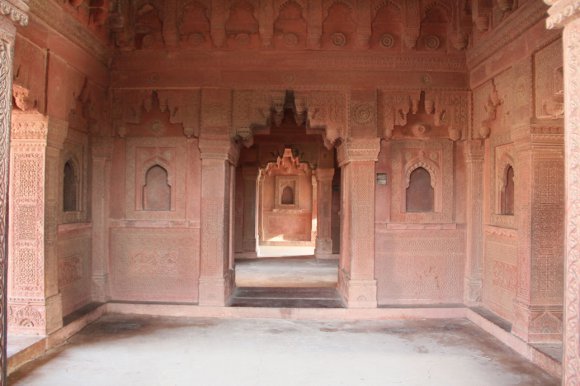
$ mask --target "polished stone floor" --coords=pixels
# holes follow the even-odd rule
[[[76,386],[109,385],[150,385],[259,386],[392,385],[497,386],[508,385],[543,386],[560,385],[558,381],[531,364],[468,321],[462,319],[403,321],[320,322],[264,319],[205,319],[107,315],[84,329],[66,344],[22,368],[10,377],[10,385]]]

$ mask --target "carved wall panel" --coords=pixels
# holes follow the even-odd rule
[[[69,226],[59,227],[58,242],[58,286],[62,296],[62,309],[63,315],[67,315],[91,302],[91,250],[86,246],[91,244],[91,232],[90,227],[82,226],[76,228]]]
[[[531,241],[533,254],[531,273],[531,291],[533,302],[544,304],[561,304],[563,296],[564,252],[563,248],[564,242],[563,238],[564,202],[564,182],[563,159],[538,159],[533,174],[534,193],[532,208],[532,232],[533,236]]]
[[[454,203],[454,184],[453,142],[446,140],[432,140],[428,141],[406,140],[404,141],[393,141],[391,148],[392,170],[392,195],[390,215],[390,222],[419,223],[453,223]],[[432,212],[408,212],[406,200],[407,196],[407,190],[409,186],[410,176],[417,168],[422,168],[429,172],[434,193],[434,207]]]
[[[563,86],[564,88],[563,67],[562,40],[558,39],[534,55],[535,79],[535,116],[540,119],[559,119],[563,118],[564,111]]]
[[[516,231],[512,230],[504,230],[500,228],[487,227],[484,238],[484,258],[482,299],[484,304],[499,315],[509,320],[513,320],[514,316],[514,300],[516,296],[518,279],[517,256],[517,240]]]
[[[186,190],[186,164],[187,150],[185,140],[180,138],[131,138],[127,139],[126,190],[125,202],[127,218],[155,220],[166,219],[184,219],[187,198],[185,194]],[[154,166],[161,166],[167,173],[167,183],[170,188],[170,204],[167,210],[149,210],[145,206],[146,201],[144,195],[147,183],[146,179],[148,171]]]
[[[376,261],[377,295],[379,304],[453,303],[463,303],[463,269],[465,258],[465,233],[460,230],[402,230],[396,231],[376,232]]]
[[[114,300],[141,301],[189,302],[197,302],[199,267],[199,238],[198,234],[189,230],[180,228],[112,228],[110,232],[111,248],[111,295]]]

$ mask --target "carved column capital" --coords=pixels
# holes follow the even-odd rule
[[[338,147],[338,158],[339,166],[355,161],[371,161],[376,162],[378,159],[378,155],[380,151],[380,138],[361,138],[359,139],[349,138]]]
[[[331,182],[334,176],[335,169],[331,168],[319,168],[315,170],[316,180],[319,182]]]
[[[222,160],[227,161],[236,166],[240,153],[240,148],[238,144],[229,139],[221,139],[205,138],[201,137],[199,141],[199,147],[202,160]]]
[[[467,162],[483,161],[484,157],[484,152],[485,150],[483,140],[479,140],[475,139],[477,140],[472,140],[466,141],[465,148],[465,155]]]
[[[548,29],[562,28],[574,20],[580,17],[580,0],[544,0],[545,4],[552,6],[548,11],[549,16],[546,20],[546,25]]]

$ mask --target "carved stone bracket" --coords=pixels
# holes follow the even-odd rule
[[[7,16],[14,22],[22,26],[27,26],[29,21],[28,13],[29,9],[27,1],[19,0],[0,0],[0,12],[2,15]]]
[[[568,24],[575,19],[580,17],[580,1],[576,0],[544,0],[545,4],[552,5],[548,12],[549,16],[546,21],[547,28],[550,29],[561,28]]]
[[[157,103],[161,112],[167,112],[169,115],[169,122],[173,124],[182,124],[184,135],[189,138],[194,137],[199,137],[200,131],[200,110],[201,98],[199,89],[193,89],[191,90],[164,90],[160,91],[150,90],[116,90],[114,97],[114,103],[113,118],[117,133],[122,137],[126,134],[126,124],[137,124],[141,123],[143,114],[152,111],[154,104]]]
[[[446,137],[454,141],[461,139],[466,131],[468,123],[468,101],[466,92],[459,92],[432,90],[425,92],[424,105],[421,106],[421,90],[411,91],[384,91],[379,94],[379,119],[381,123],[381,137],[388,140],[393,138],[395,131],[395,127],[406,127],[409,123],[410,114],[426,113],[430,117],[428,123],[434,127],[447,127]],[[427,135],[425,127],[421,124],[417,124],[411,129],[415,137],[423,137]]]

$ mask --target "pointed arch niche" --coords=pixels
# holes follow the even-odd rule
[[[392,141],[390,148],[392,158],[393,188],[390,221],[394,223],[415,223],[419,224],[430,223],[437,223],[444,224],[453,222],[453,204],[454,196],[453,181],[454,177],[453,162],[453,142],[445,139],[437,140],[432,138],[429,142],[416,140]]]

